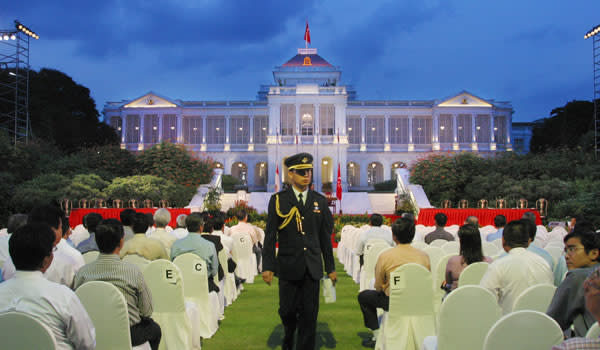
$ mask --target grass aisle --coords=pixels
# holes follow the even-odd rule
[[[202,350],[257,349],[281,349],[281,340],[283,336],[283,331],[277,311],[278,307],[278,292],[277,279],[269,288],[258,275],[254,284],[245,284],[245,289],[234,303],[225,310],[225,318],[222,322],[218,331],[211,339],[203,340]],[[363,338],[368,336],[367,330],[363,325],[362,317],[357,300],[359,286],[344,272],[343,267],[336,259],[336,271],[338,271],[338,282],[336,286],[337,302],[330,304],[325,304],[321,295],[317,332],[317,342],[316,349],[362,349],[361,342]]]

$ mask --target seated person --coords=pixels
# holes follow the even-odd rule
[[[158,259],[169,259],[168,253],[165,247],[161,241],[146,236],[146,232],[148,229],[148,217],[143,213],[135,213],[133,220],[133,229],[135,233],[134,237],[126,241],[120,252],[121,259],[122,258],[127,255],[135,254],[151,261]]]
[[[174,236],[167,232],[166,228],[171,220],[171,215],[168,209],[164,208],[159,208],[154,214],[153,219],[156,227],[149,235],[150,238],[156,239],[162,242],[168,253],[172,245],[176,239]]]
[[[94,326],[85,309],[74,292],[66,286],[48,280],[42,276],[52,262],[56,236],[52,229],[47,224],[39,223],[27,223],[11,235],[9,249],[10,255],[16,269],[15,277],[0,284],[0,312],[17,311],[31,315],[50,329],[58,345],[57,349],[94,349],[96,345]]]
[[[404,218],[399,218],[392,226],[393,239],[397,246],[385,251],[378,257],[375,269],[375,290],[364,290],[358,294],[358,300],[363,316],[365,326],[373,331],[373,339],[368,339],[363,341],[363,346],[370,347],[374,347],[379,327],[377,308],[382,308],[387,312],[389,308],[389,297],[390,273],[400,266],[410,263],[416,263],[425,267],[430,271],[430,263],[428,255],[422,251],[411,246],[415,233],[415,228],[414,221]]]
[[[586,311],[593,315],[595,321],[600,322],[600,272],[597,268],[583,283],[584,296],[585,300]],[[572,338],[565,341],[563,343],[552,348],[552,350],[570,350],[593,349],[600,349],[600,338],[585,338],[575,337],[577,338]]]
[[[125,241],[127,241],[135,236],[132,227],[133,223],[133,219],[136,213],[137,212],[133,209],[128,208],[120,212],[120,220],[123,225],[124,229],[125,237],[124,235]]]
[[[458,234],[460,245],[460,255],[451,257],[448,261],[446,268],[445,281],[441,288],[449,292],[458,287],[458,280],[460,275],[464,268],[473,263],[478,262],[485,262],[490,263],[493,261],[488,257],[483,256],[480,233],[478,228],[472,225],[464,225],[459,228]]]
[[[426,235],[424,239],[425,243],[429,244],[433,241],[437,239],[442,239],[448,241],[453,241],[455,240],[453,235],[444,229],[447,222],[447,216],[442,213],[437,213],[434,218],[436,225],[436,229]]]
[[[113,284],[124,296],[127,303],[132,346],[137,346],[149,342],[152,350],[158,349],[161,337],[161,328],[151,317],[153,310],[151,293],[145,282],[143,275],[139,268],[134,265],[121,260],[119,254],[124,244],[124,233],[123,226],[117,219],[105,219],[97,226],[95,238],[99,248],[100,254],[96,260],[83,266],[75,276],[74,289],[89,281],[103,281]]]
[[[83,224],[89,233],[89,237],[78,244],[75,248],[83,254],[89,251],[98,251],[98,247],[94,238],[95,232],[96,227],[102,219],[101,215],[97,213],[88,213],[83,219]]]
[[[355,254],[360,257],[360,264],[362,267],[363,263],[364,247],[369,240],[376,239],[384,240],[386,242],[391,246],[394,246],[394,242],[393,240],[391,231],[381,227],[383,223],[383,215],[375,213],[370,216],[369,222],[370,228],[362,232],[361,232],[356,244],[355,249]]]
[[[563,330],[570,332],[571,325],[574,325],[574,336],[584,337],[587,331],[595,321],[594,317],[590,312],[585,309],[585,302],[583,284],[588,275],[593,271],[600,267],[598,263],[600,248],[600,242],[594,232],[579,232],[575,231],[564,237],[565,247],[565,255],[566,261],[569,271],[563,281],[558,287],[547,311],[548,315],[557,321]]]
[[[502,238],[502,234],[504,227],[506,224],[506,217],[503,215],[497,215],[494,219],[494,225],[498,230],[494,233],[489,234],[486,238],[486,241],[491,242],[495,240],[500,239]]]

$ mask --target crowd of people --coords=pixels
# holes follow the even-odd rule
[[[162,208],[149,215],[130,209],[121,211],[119,220],[113,218],[103,219],[100,213],[88,213],[83,220],[83,227],[71,228],[68,219],[58,206],[50,204],[36,207],[28,214],[15,214],[9,218],[7,228],[0,236],[0,265],[2,269],[0,288],[0,312],[16,311],[30,314],[49,327],[53,334],[59,349],[94,349],[96,342],[95,328],[89,316],[74,291],[86,282],[101,281],[112,283],[123,295],[127,304],[132,347],[148,342],[153,350],[158,349],[162,334],[160,325],[152,319],[153,309],[152,295],[139,266],[123,260],[126,255],[136,255],[150,262],[159,259],[174,260],[177,256],[188,253],[195,254],[206,262],[208,269],[208,292],[218,294],[222,300],[225,273],[234,274],[237,266],[234,256],[233,234],[246,235],[253,245],[258,262],[265,235],[261,229],[247,222],[247,213],[242,209],[236,214],[241,223],[230,228],[225,226],[225,213],[192,212],[188,215],[182,214],[176,218],[177,226],[174,230],[168,225],[172,218],[169,210]],[[85,264],[83,253],[97,252],[97,258]],[[220,266],[218,255],[223,250],[228,257],[226,266]],[[236,286],[241,290],[242,278],[236,278]],[[224,317],[221,309],[220,318]]]

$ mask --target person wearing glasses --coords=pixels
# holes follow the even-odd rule
[[[585,307],[585,302],[583,284],[588,275],[593,271],[599,267],[600,241],[597,236],[593,231],[579,231],[575,230],[564,237],[565,249],[565,259],[569,271],[563,281],[558,287],[547,311],[548,315],[556,320],[568,337],[575,336],[583,337],[596,320],[592,314]],[[574,326],[574,334],[571,334],[571,325]]]
[[[329,278],[335,283],[337,279],[335,270],[331,237],[333,226],[333,217],[328,207],[326,198],[319,193],[309,189],[309,185],[312,181],[313,157],[307,153],[299,153],[286,159],[285,163],[291,184],[289,188],[271,196],[268,208],[268,214],[263,252],[263,280],[270,286],[274,275],[279,279],[279,313],[284,329],[283,350],[294,348],[294,333],[298,327],[296,349],[315,349],[320,281],[323,275],[323,261]],[[276,255],[276,242],[279,242],[279,250]]]

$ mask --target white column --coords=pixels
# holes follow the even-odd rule
[[[183,143],[183,117],[181,113],[180,113],[176,115],[177,121],[177,138],[176,138],[178,143]]]
[[[300,105],[298,104],[295,105],[296,109],[295,124],[296,125],[294,134],[296,137],[296,135],[300,136],[301,132],[300,127],[300,118],[301,120],[300,111]]]
[[[249,138],[248,151],[253,151],[254,149],[254,116],[255,115],[251,114],[249,116],[249,131],[248,129],[249,134]]]
[[[230,151],[230,115],[226,115],[225,118],[225,140],[224,151]]]
[[[384,138],[385,142],[384,147],[384,151],[390,151],[389,134],[390,133],[389,120],[390,116],[387,114],[385,115],[384,116]]]
[[[121,121],[122,119],[121,128],[121,143],[124,144],[126,143],[126,139],[127,123],[127,116],[125,115],[121,115]]]
[[[413,115],[409,115],[408,125],[409,133],[409,138],[408,151],[414,151],[413,134]]]
[[[477,123],[476,113],[472,113],[474,114],[471,114],[472,128],[472,143],[471,147],[473,151],[477,151],[478,149],[477,140],[478,142],[477,138],[476,121]]]
[[[458,131],[457,133],[458,128],[457,121],[457,116],[456,114],[452,114],[453,126],[453,139],[454,141],[453,146],[453,150],[457,151],[458,149],[459,151],[458,135]]]
[[[206,138],[207,128],[207,117],[206,115],[202,115],[201,117],[202,123],[202,139],[201,150],[202,152],[206,152],[207,150]]]
[[[313,136],[313,143],[315,144],[319,143],[320,131],[320,104],[316,104],[315,107],[314,129]]]
[[[163,118],[163,114],[159,114],[157,118],[158,124],[158,141],[159,143],[162,142],[163,138],[163,124],[164,120]]]
[[[436,151],[440,150],[439,133],[439,113],[438,111],[434,111],[432,116],[433,118],[432,122],[433,126],[432,129],[433,129],[432,138],[432,150]]]
[[[495,116],[495,112],[492,108],[490,115],[490,150],[494,151],[497,149],[496,147],[495,132],[494,127],[495,129],[495,119],[494,121]]]
[[[144,127],[145,123],[144,118],[145,120],[145,115],[141,114],[140,117],[140,124],[139,137],[138,142],[141,144],[145,143],[144,142]]]
[[[361,121],[361,138],[360,151],[362,152],[366,151],[366,116],[363,114],[360,115]]]

